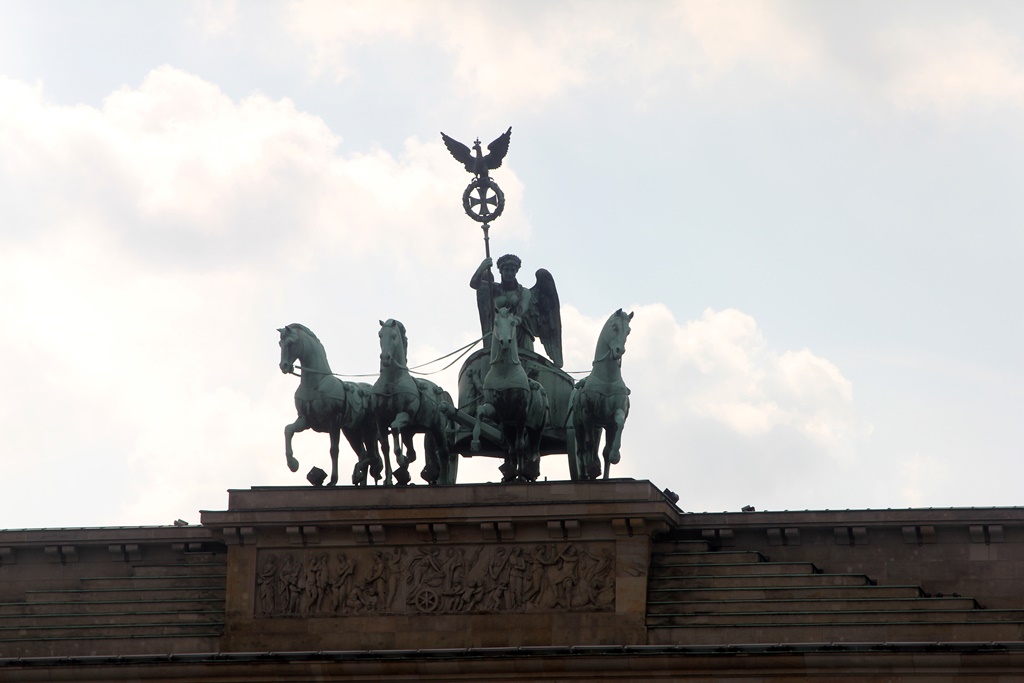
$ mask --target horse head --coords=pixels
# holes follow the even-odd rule
[[[299,330],[300,326],[297,324],[293,324],[278,329],[280,336],[279,345],[281,349],[281,356],[279,364],[280,370],[286,374],[292,374],[294,371],[294,363],[300,356],[302,352],[302,341],[299,335]]]
[[[323,370],[327,368],[326,357],[322,344],[313,332],[301,324],[294,323],[278,329],[280,336],[279,345],[281,349],[281,355],[279,367],[284,374],[293,374],[295,360],[301,361],[303,367]]]
[[[517,335],[520,318],[507,308],[503,307],[495,312],[491,341],[492,359],[496,359],[500,357],[507,358],[515,364],[519,364]]]
[[[625,342],[631,330],[629,324],[633,316],[632,312],[627,314],[620,308],[609,317],[604,326],[599,337],[598,346],[595,356],[595,362],[608,358],[617,361],[625,354]]]
[[[408,346],[408,341],[404,324],[391,318],[386,321],[379,321],[381,328],[379,335],[381,351],[380,358],[382,368],[396,365],[405,369]]]

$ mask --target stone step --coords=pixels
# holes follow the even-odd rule
[[[190,587],[201,585],[226,585],[226,575],[222,573],[199,575],[177,574],[149,575],[121,577],[108,576],[100,577],[87,577],[79,579],[79,584],[82,589],[95,589],[112,588],[135,589]]]
[[[22,634],[36,630],[46,630],[58,628],[88,628],[112,626],[146,625],[155,623],[193,626],[199,624],[214,625],[223,625],[225,614],[224,609],[214,610],[164,611],[132,611],[110,612],[33,614],[30,619],[12,615],[0,617],[0,637],[14,633]]]
[[[649,574],[652,578],[675,577],[706,576],[777,575],[820,574],[820,570],[813,564],[805,562],[793,563],[784,563],[754,562],[752,563],[694,564],[660,565],[651,567]]]
[[[102,638],[109,637],[149,637],[205,634],[223,632],[223,622],[212,622],[169,620],[164,620],[121,622],[106,624],[35,624],[18,627],[0,629],[0,643],[4,640],[16,640],[75,637]]]
[[[49,589],[25,591],[26,602],[52,602],[57,601],[70,602],[75,601],[88,602],[109,600],[117,598],[130,599],[138,601],[189,598],[208,598],[223,597],[226,592],[226,584],[218,585],[200,585],[181,587],[129,588],[63,589]]]
[[[858,598],[915,598],[924,597],[920,587],[903,585],[885,586],[861,585],[847,586],[816,585],[760,587],[704,588],[694,587],[681,583],[677,587],[649,588],[647,600],[656,602],[675,601],[707,601],[794,600],[800,599],[811,600],[836,600]]]
[[[226,562],[211,562],[159,563],[133,564],[130,569],[132,575],[137,576],[188,575],[193,576],[204,576],[209,575],[222,576],[226,575]]]
[[[708,542],[701,540],[681,540],[679,541],[655,541],[652,545],[652,553],[656,554],[660,554],[676,552],[713,552],[712,547]]]
[[[129,610],[137,612],[178,612],[201,611],[216,609],[224,610],[224,597],[198,598],[187,598],[161,599],[157,600],[149,599],[144,601],[111,599],[107,600],[77,601],[70,602],[65,600],[0,603],[0,619],[28,615],[61,614],[96,614],[118,612]]]
[[[648,616],[679,615],[695,615],[732,613],[817,612],[863,612],[867,611],[886,612],[925,610],[968,610],[981,609],[972,598],[855,598],[851,599],[785,600],[732,600],[648,602]]]
[[[649,576],[648,589],[673,588],[727,588],[748,587],[753,588],[833,586],[863,586],[872,585],[871,579],[862,574],[811,574],[782,574],[765,576],[751,575],[728,576],[722,575],[697,575],[681,577],[667,576]]]
[[[1024,639],[1024,622],[1010,621],[938,622],[902,621],[891,619],[883,622],[850,624],[823,623],[811,624],[770,623],[738,625],[723,625],[693,624],[682,626],[651,627],[648,631],[648,645],[706,645],[800,643],[843,643],[930,642],[995,642],[1018,641]]]
[[[758,551],[679,551],[677,552],[653,552],[651,566],[672,566],[682,564],[701,564],[766,562],[767,558]]]
[[[74,633],[69,635],[37,634],[27,638],[14,638],[0,637],[0,653],[4,658],[61,656],[62,657],[120,655],[129,652],[134,655],[147,654],[164,655],[175,652],[218,652],[222,629],[212,629],[205,632],[175,633],[125,633],[109,636],[100,637],[87,633]]]
[[[874,624],[897,623],[944,623],[949,624],[1011,622],[1024,623],[1024,610],[971,610],[921,609],[920,610],[884,611],[873,610],[863,611],[797,611],[773,612],[765,611],[743,612],[726,612],[705,614],[647,615],[648,627],[681,626],[760,626],[764,627],[794,624],[800,625],[817,624]]]

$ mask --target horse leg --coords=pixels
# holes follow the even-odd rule
[[[373,478],[375,483],[380,481],[384,467],[378,447],[378,441],[382,441],[378,438],[378,434],[375,425],[371,431],[364,433],[363,438],[364,451],[369,462],[369,473]],[[387,443],[385,438],[382,442]]]
[[[285,436],[285,450],[287,463],[290,471],[295,472],[298,470],[299,464],[298,460],[293,457],[292,438],[295,433],[306,430],[309,426],[305,417],[300,415],[294,423],[285,426],[284,430]]]
[[[401,441],[402,441],[401,430],[411,422],[411,419],[408,412],[398,412],[390,426],[390,429],[393,436],[396,462],[399,467],[404,467],[408,464],[403,453]]]
[[[615,412],[613,418],[613,426],[606,430],[606,438],[607,442],[605,450],[605,465],[604,478],[608,478],[609,475],[610,465],[620,463],[620,451],[621,437],[626,417],[626,410],[620,407]],[[610,430],[613,434],[607,434]]]
[[[352,475],[352,484],[356,486],[365,486],[367,482],[367,473],[370,464],[368,455],[363,441],[361,435],[354,430],[349,430],[343,429],[342,431],[357,457],[357,462],[354,467]]]
[[[393,481],[390,455],[390,450],[388,436],[388,429],[386,421],[382,421],[378,423],[378,438],[381,449],[385,471],[384,485],[389,486],[393,485]]]
[[[471,449],[475,451],[479,451],[481,447],[480,436],[481,430],[480,426],[482,417],[494,418],[496,411],[493,405],[486,403],[478,406],[476,413],[476,419],[473,431],[471,445]]]
[[[585,467],[586,479],[590,480],[594,480],[600,477],[601,473],[601,465],[598,454],[600,438],[600,425],[588,425],[586,429],[586,441],[587,445]]]
[[[526,424],[524,423],[519,428],[519,433],[517,441],[517,479],[521,481],[532,481],[536,478],[530,476],[529,467],[529,462],[531,454],[530,448],[531,442]]]
[[[414,431],[410,428],[406,428],[402,430],[402,441],[405,447],[405,463],[407,465],[417,460],[417,455],[415,450],[413,438],[414,436]]]
[[[430,485],[437,485],[441,474],[441,470],[439,466],[439,460],[437,440],[433,430],[428,430],[424,435],[424,453],[425,455],[424,466],[421,472],[421,478]]]
[[[338,464],[340,433],[340,429],[336,427],[329,432],[330,440],[330,454],[332,466],[331,475],[329,482],[329,486],[336,486],[338,479]]]

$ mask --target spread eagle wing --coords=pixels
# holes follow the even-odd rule
[[[537,282],[531,290],[533,301],[535,331],[543,344],[545,351],[556,367],[562,367],[563,363],[562,352],[562,329],[560,317],[560,305],[558,295],[552,275],[545,269],[541,269],[536,272]]]
[[[487,168],[492,170],[500,167],[504,158],[507,154],[510,142],[511,130],[511,126],[507,131],[489,144],[487,148],[489,153],[482,158]]]
[[[472,173],[476,173],[476,159],[472,151],[469,147],[462,143],[441,132],[441,135],[445,145],[453,157],[459,162],[464,164],[466,170]],[[507,141],[506,143],[506,152],[507,150]]]

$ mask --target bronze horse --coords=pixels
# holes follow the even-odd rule
[[[540,445],[542,434],[547,424],[549,412],[548,400],[544,388],[536,381],[529,379],[518,355],[517,328],[521,320],[506,308],[501,308],[494,314],[490,352],[490,367],[483,380],[483,402],[477,407],[471,449],[480,450],[480,426],[482,418],[489,418],[497,423],[506,443],[507,452],[504,464],[500,468],[504,482],[535,481],[540,473]]]
[[[592,373],[586,378],[578,382],[570,400],[570,406],[577,445],[577,453],[581,463],[580,474],[583,479],[597,479],[601,474],[601,464],[597,455],[601,429],[605,430],[603,478],[608,479],[611,465],[620,462],[620,446],[623,427],[629,412],[629,390],[621,377],[621,359],[623,355],[633,313],[626,314],[619,308],[606,322],[599,336],[595,353]]]
[[[371,407],[376,416],[378,428],[382,437],[390,431],[393,436],[396,462],[395,479],[399,485],[409,484],[408,465],[417,459],[412,440],[414,434],[423,433],[426,461],[421,477],[430,484],[454,484],[457,470],[457,456],[450,452],[447,433],[449,422],[444,406],[451,406],[453,402],[447,392],[428,380],[412,377],[407,366],[408,342],[404,325],[396,320],[380,321],[380,376],[371,389]],[[382,442],[386,472],[385,483],[390,485],[392,473],[386,437]],[[404,443],[407,455],[401,451]]]
[[[295,394],[295,403],[298,415],[297,421],[285,426],[285,447],[287,463],[292,472],[297,471],[300,462],[293,456],[292,436],[311,427],[316,432],[327,432],[330,437],[331,474],[329,485],[337,485],[338,476],[339,432],[343,433],[358,457],[352,476],[353,485],[367,485],[367,471],[376,481],[380,480],[382,467],[381,458],[377,450],[378,427],[370,408],[370,388],[368,384],[345,382],[333,375],[323,346],[314,333],[304,326],[296,323],[279,329],[281,353],[280,370],[287,374],[293,373],[295,360],[301,361],[301,379]]]

